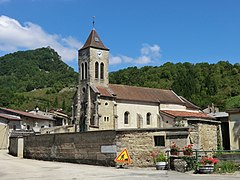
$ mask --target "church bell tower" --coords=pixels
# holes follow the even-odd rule
[[[105,47],[97,33],[95,29],[93,28],[85,43],[82,48],[78,52],[78,58],[79,78],[79,82],[77,95],[78,99],[77,108],[77,122],[79,125],[80,131],[89,131],[89,124],[95,124],[98,118],[93,111],[93,109],[97,109],[96,106],[96,102],[97,96],[93,93],[95,88],[99,86],[107,87],[109,83],[108,75],[109,53],[109,49]]]
[[[78,55],[79,72],[79,76],[80,84],[84,85],[85,84],[93,85],[98,86],[108,86],[109,81],[108,78],[108,74],[109,54],[109,49],[106,48],[102,42],[95,29],[93,29],[83,47],[79,50]]]

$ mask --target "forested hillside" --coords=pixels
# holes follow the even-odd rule
[[[66,100],[58,97],[58,94],[61,89],[65,87],[75,87],[77,80],[77,73],[71,68],[63,62],[58,54],[52,49],[50,47],[46,48],[42,48],[34,50],[25,51],[21,51],[6,55],[0,58],[0,106],[1,106],[19,109],[27,108],[25,104],[30,104],[34,107],[28,107],[28,109],[33,109],[36,105],[45,106],[49,106],[48,108],[54,107],[54,102],[57,107],[54,108],[59,108],[67,102],[62,102],[64,101],[69,101],[72,99]],[[35,95],[38,94],[38,90],[45,88],[45,95],[51,96],[45,100],[46,97],[43,93],[41,98],[37,96],[38,98],[30,96],[22,92],[27,92],[36,91]],[[57,103],[58,99],[62,99],[62,101]]]
[[[153,67],[147,66],[142,68],[132,67],[115,72],[110,73],[110,83],[131,85],[151,87],[157,88],[170,89],[174,90],[177,94],[183,96],[197,105],[203,108],[212,103],[213,103],[223,109],[227,108],[240,107],[240,102],[238,101],[240,93],[240,64],[235,64],[233,65],[228,62],[221,61],[216,64],[202,63],[192,64],[187,62],[174,64],[168,62],[161,66],[157,67]]]
[[[63,62],[57,52],[50,48],[40,48],[40,49],[18,52],[6,55],[0,58],[0,106],[22,110],[31,109],[38,105],[41,110],[55,108],[61,108],[70,115],[71,111],[72,98],[75,92],[77,83],[77,73],[70,67]],[[174,90],[177,94],[183,96],[197,105],[203,108],[212,103],[222,108],[222,110],[240,106],[240,64],[230,64],[229,62],[221,61],[216,64],[202,63],[193,64],[189,63],[180,63],[174,64],[169,62],[158,67],[146,66],[141,68],[133,67],[110,73],[110,83],[150,87]]]

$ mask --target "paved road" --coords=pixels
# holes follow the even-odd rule
[[[240,179],[240,173],[236,173],[232,175],[198,175],[190,173],[180,173],[172,171],[158,171],[153,168],[140,168],[118,169],[111,167],[94,166],[88,165],[76,164],[68,163],[52,162],[24,159],[13,157],[7,154],[7,151],[0,150],[0,180],[10,180],[15,179],[19,180],[23,179],[38,180],[38,179],[45,180],[75,180],[79,179],[83,180],[87,179],[96,180],[107,179],[120,180],[122,179],[127,180],[129,179],[134,180],[138,180],[145,179],[149,180],[153,179],[170,180],[222,180],[226,179],[227,180]]]

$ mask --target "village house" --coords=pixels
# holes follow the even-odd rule
[[[13,131],[33,131],[35,128],[39,130],[40,128],[49,127],[53,126],[55,121],[53,118],[45,116],[22,111],[16,110],[0,107],[0,130],[1,128],[0,135],[0,144],[1,144],[0,148],[3,149],[7,149],[8,147],[8,143],[9,137]]]
[[[20,130],[22,129],[27,130],[31,130],[36,126],[44,128],[45,127],[51,127],[54,125],[54,121],[55,121],[52,117],[48,116],[45,116],[22,111],[10,109],[0,107],[0,114],[3,120],[8,123],[10,131],[11,130]]]

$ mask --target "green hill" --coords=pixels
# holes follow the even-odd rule
[[[52,49],[48,47],[34,50],[24,51],[17,52],[0,57],[0,106],[22,110],[33,109],[37,104],[41,110],[56,108],[61,108],[66,112],[71,114],[72,98],[76,89],[78,74],[70,67],[63,62],[58,54]],[[221,61],[215,64],[203,63],[192,64],[187,62],[174,64],[169,62],[158,67],[146,66],[141,68],[131,67],[110,73],[110,83],[131,85],[149,87],[168,89],[173,89],[179,95],[183,96],[197,105],[203,108],[212,103],[219,107],[223,110],[227,108],[240,107],[240,63],[232,64],[226,61]]]
[[[169,62],[157,67],[146,66],[141,68],[133,67],[129,67],[129,68],[110,73],[110,83],[132,85],[149,87],[158,88],[169,89],[173,89],[177,94],[183,96],[197,105],[203,108],[212,103],[219,107],[223,110],[227,108],[240,107],[240,102],[238,101],[240,93],[240,63],[234,64],[234,65],[226,61],[220,61],[216,64],[202,63],[192,64],[187,62],[174,64]]]
[[[25,51],[21,51],[13,53],[0,57],[0,106],[19,109],[23,110],[28,109],[33,109],[36,105],[45,106],[50,106],[41,108],[61,108],[61,103],[70,104],[71,99],[63,99],[60,94],[60,90],[64,88],[69,87],[71,93],[67,93],[73,95],[74,93],[71,88],[75,87],[77,82],[77,73],[70,67],[63,62],[58,54],[54,50],[49,47],[45,48],[41,48],[34,50]],[[39,97],[38,94],[41,94],[42,97]],[[46,93],[38,93],[42,91]],[[59,99],[57,104],[56,99]],[[70,109],[67,106],[66,109]]]

